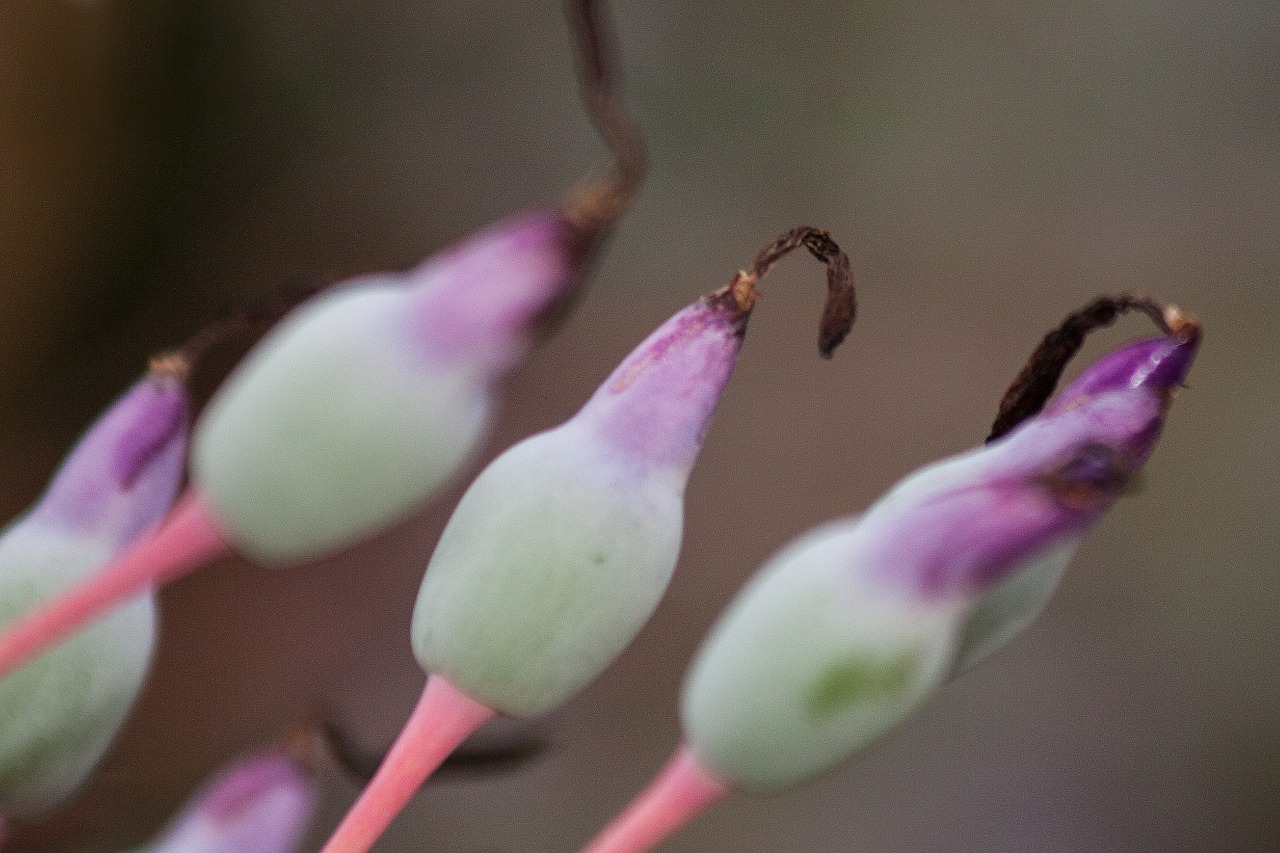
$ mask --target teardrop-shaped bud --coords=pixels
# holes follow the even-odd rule
[[[676,314],[648,338],[616,370],[577,415],[560,427],[525,440],[500,456],[473,483],[447,525],[428,568],[413,617],[413,646],[422,665],[488,706],[515,717],[539,714],[558,706],[591,680],[628,644],[656,606],[672,574],[681,542],[684,488],[710,418],[739,353],[747,315],[730,300],[710,296]]]
[[[34,508],[0,535],[0,625],[91,576],[113,557],[149,536],[164,517],[180,485],[187,434],[187,393],[180,378],[154,371],[118,400],[81,439]],[[133,598],[0,682],[0,814],[22,817],[49,809],[67,797],[82,783],[110,743],[144,682],[154,646],[155,596],[148,592]]]
[[[744,788],[774,788],[805,779],[852,754],[897,722],[948,677],[956,665],[966,666],[1013,634],[1032,617],[1006,597],[986,598],[1004,582],[1016,580],[1044,598],[1079,542],[1129,484],[1154,447],[1173,391],[1190,367],[1196,344],[1164,340],[1132,344],[1104,358],[1064,392],[1063,401],[993,444],[933,465],[907,478],[858,519],[834,525],[794,544],[769,563],[712,633],[691,672],[684,694],[683,717],[689,742],[714,772]]]
[[[303,559],[355,541],[397,521],[456,475],[474,450],[492,416],[498,382],[527,348],[540,318],[569,295],[581,277],[580,254],[572,227],[557,213],[520,216],[494,226],[410,273],[359,278],[299,308],[267,336],[224,384],[196,425],[192,459],[194,484],[225,533],[250,557],[268,563]]]
[[[136,853],[291,853],[299,849],[314,810],[317,797],[317,787],[311,771],[283,752],[270,752],[237,762],[222,770],[191,798],[183,810],[157,838]]]

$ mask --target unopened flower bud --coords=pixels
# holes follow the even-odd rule
[[[4,623],[95,573],[112,558],[151,534],[168,510],[180,485],[187,434],[187,393],[181,379],[154,371],[118,400],[85,435],[60,468],[41,500],[0,536],[0,622]],[[155,596],[147,591],[110,611],[104,617],[0,681],[0,814],[22,817],[49,809],[71,794],[82,783],[113,739],[144,681],[154,647]]]
[[[1195,344],[1142,342],[1110,354],[1065,392],[1062,403],[1030,420],[998,442],[923,469],[904,480],[859,518],[831,525],[799,540],[768,562],[711,633],[686,682],[681,713],[690,745],[712,772],[739,788],[771,789],[801,781],[849,756],[897,723],[973,655],[986,653],[1028,617],[1007,601],[1004,617],[990,620],[985,634],[965,633],[989,594],[1009,579],[1059,574],[1081,539],[1125,489],[1152,450],[1172,394],[1191,364]]]
[[[292,853],[298,849],[307,830],[317,799],[316,783],[310,771],[284,753],[272,752],[237,762],[221,771],[190,799],[185,808],[156,839],[136,853]]]
[[[270,563],[302,559],[353,542],[401,518],[456,475],[477,446],[493,414],[498,383],[527,347],[540,317],[568,295],[581,276],[574,233],[562,216],[549,213],[521,216],[496,225],[407,274],[360,278],[304,305],[272,332],[242,363],[211,402],[195,428],[192,462],[195,487],[225,534],[251,558]]]
[[[521,442],[494,461],[473,483],[449,521],[428,567],[414,613],[413,644],[422,666],[486,705],[512,716],[537,715],[562,704],[604,668],[630,641],[656,606],[672,574],[681,542],[684,486],[711,416],[740,350],[746,315],[734,305],[712,296],[674,315],[628,357],[577,415],[560,427]]]

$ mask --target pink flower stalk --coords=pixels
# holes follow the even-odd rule
[[[140,849],[137,853],[292,853],[299,849],[314,811],[317,795],[317,786],[310,770],[285,753],[274,751],[239,761],[224,769],[193,796],[184,809],[154,841]]]
[[[181,482],[188,427],[188,397],[182,378],[160,368],[135,384],[88,431],[60,467],[39,503],[0,534],[0,622],[9,622],[90,577],[114,557],[149,537],[168,511]],[[23,818],[55,808],[81,785],[112,741],[143,684],[152,657],[155,635],[155,596],[144,587],[81,632],[45,652],[25,669],[0,680],[0,815]]]
[[[497,223],[406,273],[375,274],[346,282],[300,306],[260,342],[217,393],[194,427],[191,486],[160,535],[117,559],[89,581],[0,634],[0,678],[106,608],[141,589],[160,586],[233,549],[264,565],[282,565],[315,558],[355,543],[407,516],[461,473],[488,430],[506,376],[580,291],[591,261],[632,198],[644,171],[643,147],[621,104],[611,52],[595,2],[578,3],[587,103],[593,119],[613,149],[617,163],[611,175],[558,210],[533,210]]]
[[[706,639],[686,679],[680,708],[685,740],[672,763],[631,807],[584,849],[584,853],[643,853],[733,790],[769,792],[805,781],[854,754],[903,720],[951,677],[982,659],[1025,627],[1042,608],[1081,540],[1127,488],[1154,448],[1174,393],[1189,369],[1199,344],[1199,326],[1187,325],[1184,335],[1143,341],[1121,348],[1094,364],[1044,411],[986,446],[927,467],[906,478],[860,516],[820,527],[778,552],[743,590]]]
[[[496,459],[468,489],[447,526],[427,568],[414,613],[411,642],[428,678],[423,697],[386,760],[325,848],[323,853],[361,853],[368,850],[414,793],[462,739],[496,712],[520,718],[547,713],[577,694],[627,646],[655,609],[675,568],[682,534],[684,490],[711,418],[735,364],[756,299],[755,282],[777,258],[802,244],[828,263],[831,298],[822,346],[828,354],[853,322],[853,294],[847,259],[825,232],[799,228],[764,250],[751,271],[674,315],[646,339],[619,366],[575,416],[561,426],[518,443]]]

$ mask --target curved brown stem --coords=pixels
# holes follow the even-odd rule
[[[802,246],[827,266],[827,296],[820,322],[819,335],[819,349],[824,358],[831,358],[854,324],[857,312],[855,283],[850,260],[828,231],[801,225],[782,235],[758,251],[749,269],[740,271],[731,283],[713,295],[733,298],[739,310],[745,314],[753,308],[758,297],[756,285],[778,261]]]
[[[328,283],[309,278],[301,283],[279,288],[234,313],[227,313],[202,327],[177,349],[159,353],[150,359],[151,372],[172,376],[186,382],[208,352],[236,333],[244,331],[257,331],[271,326],[300,304],[328,286]]]
[[[1173,306],[1167,306],[1142,293],[1129,293],[1110,296],[1100,296],[1083,308],[1069,315],[1058,327],[1047,334],[1003,396],[998,413],[986,442],[991,442],[1005,435],[1024,421],[1041,411],[1056,387],[1067,364],[1082,346],[1087,336],[1095,330],[1111,326],[1124,314],[1137,311],[1147,315],[1165,335],[1181,341],[1193,340],[1200,335],[1200,324]]]
[[[643,135],[627,109],[623,98],[620,66],[612,26],[600,0],[565,0],[565,12],[570,23],[578,60],[581,92],[588,114],[614,158],[609,174],[603,179],[575,193],[568,206],[567,214],[590,243],[601,240],[629,206],[647,171],[647,153]]]

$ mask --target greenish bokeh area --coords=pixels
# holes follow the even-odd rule
[[[1046,614],[1011,647],[960,679],[861,759],[787,795],[732,799],[662,848],[677,853],[852,851],[1266,853],[1280,849],[1280,451],[1280,6],[1272,2],[988,2],[912,4],[616,1],[630,100],[651,141],[652,174],[573,317],[515,376],[486,456],[570,416],[636,342],[678,308],[727,281],[766,241],[800,223],[828,228],[852,256],[860,290],[860,322],[830,364],[814,351],[824,276],[806,256],[783,262],[768,279],[738,366],[689,485],[684,552],[664,604],[628,653],[565,710],[534,724],[502,723],[481,737],[491,746],[545,739],[549,747],[514,769],[448,774],[417,797],[377,850],[504,853],[575,850],[659,768],[677,740],[676,695],[697,641],[749,573],[783,543],[821,521],[858,511],[911,469],[981,441],[1003,391],[1042,334],[1096,294],[1141,288],[1202,318],[1205,345],[1143,480],[1085,543]],[[149,354],[174,346],[229,309],[307,283],[408,266],[492,219],[534,204],[553,203],[607,159],[581,109],[559,3],[525,1],[12,0],[0,5],[0,444],[4,519],[28,506],[78,432],[143,369]],[[19,831],[6,851],[116,851],[147,836],[214,767],[324,713],[370,753],[387,747],[423,685],[409,645],[409,619],[422,570],[462,484],[390,533],[318,564],[272,572],[231,559],[164,592],[156,673],[100,774],[63,816]],[[329,767],[313,850],[357,794],[353,782]],[[214,352],[195,379],[206,396],[252,338],[248,332]],[[1091,339],[1083,359],[1149,331],[1137,317]]]

